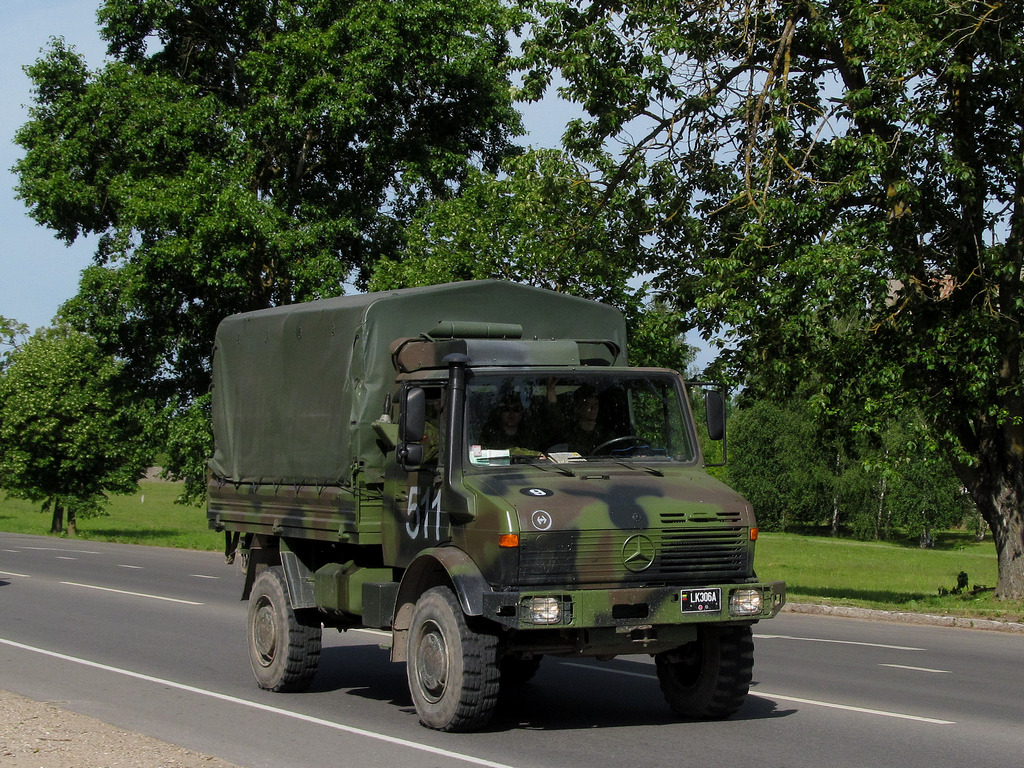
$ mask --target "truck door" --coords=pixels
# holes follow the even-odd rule
[[[435,383],[414,385],[405,385],[398,400],[400,412],[406,405],[408,391],[415,388],[422,390],[425,401],[425,417],[422,439],[416,441],[421,450],[419,463],[406,462],[404,468],[396,452],[388,460],[385,473],[385,489],[383,517],[383,542],[385,565],[405,567],[423,550],[450,540],[451,534],[448,516],[441,508],[441,486],[443,475],[440,465],[445,439],[442,412],[445,400],[443,387]],[[400,423],[405,414],[399,412]]]

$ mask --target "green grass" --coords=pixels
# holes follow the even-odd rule
[[[990,589],[974,593],[975,587],[994,587],[997,578],[996,555],[991,538],[978,544],[965,532],[945,532],[938,535],[936,548],[925,550],[906,544],[858,541],[806,535],[762,533],[757,544],[756,568],[761,579],[787,581],[789,600],[902,611],[1024,621],[1024,602],[996,602]],[[208,529],[204,509],[173,504],[181,486],[163,482],[143,482],[137,495],[112,498],[108,515],[79,521],[80,539],[215,551],[223,549],[223,536]],[[39,505],[0,496],[0,531],[43,535],[49,532],[50,516],[39,512]],[[970,588],[964,595],[939,595],[940,589],[953,590],[960,572],[968,573]]]
[[[174,482],[140,482],[139,493],[129,496],[113,496],[108,507],[108,515],[78,520],[78,539],[213,551],[223,550],[224,536],[208,529],[205,509],[175,504],[174,500],[182,488]],[[51,515],[40,512],[40,505],[21,500],[6,498],[0,493],[0,530],[6,532],[45,535],[50,531]]]
[[[990,538],[978,543],[967,533],[945,532],[938,536],[935,549],[927,549],[895,543],[865,542],[816,536],[762,533],[757,543],[756,564],[758,574],[763,580],[786,580],[789,601],[809,602],[890,610],[1018,621],[1024,621],[1024,602],[995,601],[992,589],[998,580],[995,548]],[[969,587],[963,594],[940,594],[940,590],[951,592],[956,586],[960,572],[968,573]]]

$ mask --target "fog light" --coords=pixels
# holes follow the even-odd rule
[[[528,623],[545,625],[558,624],[562,622],[562,605],[560,599],[556,597],[536,597],[523,600],[524,617]]]
[[[760,590],[754,589],[740,589],[732,592],[730,599],[730,614],[738,616],[747,616],[760,614],[762,610],[762,594]]]

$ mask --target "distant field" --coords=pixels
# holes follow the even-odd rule
[[[223,550],[223,536],[209,529],[204,509],[175,504],[174,500],[180,492],[181,486],[175,483],[143,481],[136,495],[111,497],[107,515],[78,520],[78,538],[93,540],[204,550]],[[40,505],[14,499],[7,499],[0,495],[0,530],[13,533],[48,534],[52,516],[39,512]]]
[[[960,615],[1018,621],[1024,621],[1024,603],[1008,603],[994,600],[991,590],[973,591],[976,587],[994,587],[997,580],[997,564],[994,544],[989,537],[979,544],[966,533],[948,532],[939,535],[936,549],[926,549],[881,542],[865,542],[825,537],[762,533],[757,543],[756,566],[760,579],[786,581],[790,600],[947,615]],[[940,589],[951,591],[956,587],[960,572],[968,574],[969,586],[964,594],[939,596]]]
[[[1004,603],[993,600],[991,591],[971,592],[977,586],[994,587],[997,576],[995,548],[990,538],[977,544],[964,532],[940,532],[936,549],[923,550],[912,546],[803,535],[762,533],[757,545],[756,567],[760,579],[786,581],[791,602],[815,602],[892,610],[1024,621],[1024,603]],[[223,550],[223,536],[208,529],[204,509],[173,504],[180,486],[162,482],[143,482],[137,495],[113,498],[106,516],[78,521],[80,539],[217,551]],[[39,506],[18,500],[0,498],[0,531],[46,535],[51,519],[38,511]],[[968,575],[969,591],[962,595],[939,595],[940,589],[953,590],[962,571]]]

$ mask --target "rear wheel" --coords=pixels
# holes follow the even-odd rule
[[[300,691],[308,688],[317,670],[321,650],[322,632],[320,626],[307,626],[300,624],[289,602],[283,571],[280,567],[271,567],[261,572],[254,581],[250,596],[248,610],[248,651],[255,678],[261,688],[278,692]]]
[[[698,639],[674,650],[659,654],[655,657],[657,672],[661,687],[668,703],[676,714],[689,719],[723,719],[735,713],[742,705],[748,693],[753,667],[753,650],[752,631],[749,626],[733,626],[721,627],[703,625],[698,628]]]
[[[448,588],[436,587],[424,593],[415,604],[410,631],[407,674],[411,695],[421,722],[428,727],[446,731],[464,731],[482,727],[490,720],[497,700],[499,677],[497,661],[497,637],[476,632],[469,627],[454,594]]]

